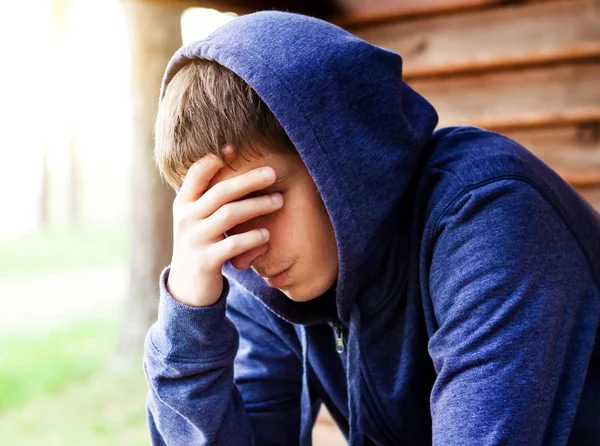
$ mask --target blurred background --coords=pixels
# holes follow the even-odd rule
[[[560,174],[594,207],[600,210],[600,0],[427,0],[237,1],[31,0],[4,2],[0,16],[0,85],[4,86],[0,103],[0,430],[4,445],[148,445],[145,415],[146,384],[141,369],[142,338],[156,317],[158,272],[171,261],[171,191],[160,181],[152,159],[152,130],[160,82],[167,61],[181,44],[200,39],[237,15],[272,8],[301,12],[329,20],[373,43],[403,55],[405,80],[437,107],[441,126],[467,124],[489,128],[515,138]],[[315,445],[344,444],[329,416],[322,411],[315,430]]]

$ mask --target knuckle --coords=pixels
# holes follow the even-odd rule
[[[173,224],[175,229],[181,232],[186,231],[188,227],[192,226],[191,224],[193,221],[193,216],[190,211],[192,210],[188,207],[182,207],[177,209],[174,213],[173,218]]]
[[[241,235],[237,235],[228,238],[228,251],[231,252],[235,252],[241,248],[242,244]]]
[[[234,222],[235,218],[235,212],[231,205],[226,205],[222,207],[221,207],[219,212],[220,214],[219,218],[222,222],[226,224],[230,224]]]
[[[230,195],[233,191],[233,186],[230,181],[222,181],[213,186],[214,192],[217,196],[221,196],[225,195],[226,196]]]
[[[192,246],[200,247],[206,244],[206,238],[207,230],[204,225],[200,223],[195,227],[194,231],[190,234],[188,238],[188,242]]]
[[[186,219],[180,214],[182,213],[175,213],[173,219],[173,226],[175,231],[178,232],[183,232],[185,229],[187,225],[186,224]]]

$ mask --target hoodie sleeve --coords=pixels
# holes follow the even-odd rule
[[[290,349],[290,340],[285,341],[269,326],[267,318],[260,311],[250,315],[242,314],[225,301],[255,300],[244,295],[224,277],[224,290],[217,302],[209,307],[195,308],[179,303],[167,292],[166,283],[171,267],[166,267],[160,275],[160,295],[158,319],[149,330],[145,340],[143,365],[148,385],[147,408],[148,427],[153,445],[227,445],[294,444],[298,442],[301,365],[298,358]]]
[[[528,183],[512,179],[498,181],[477,187],[460,197],[438,221],[429,274],[429,290],[438,327],[431,337],[428,347],[437,375],[430,397],[434,445],[449,445],[566,444],[566,438],[559,438],[557,432],[564,432],[564,424],[573,422],[593,344],[594,318],[593,303],[598,291],[585,254],[578,240],[548,200]]]

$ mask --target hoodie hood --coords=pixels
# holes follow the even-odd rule
[[[398,54],[372,45],[337,26],[322,20],[299,14],[276,11],[263,11],[238,17],[219,28],[205,39],[182,47],[169,62],[162,84],[161,99],[169,82],[181,67],[194,58],[214,60],[234,72],[253,88],[274,114],[292,141],[314,180],[332,221],[337,241],[340,268],[335,290],[338,318],[347,324],[360,287],[361,273],[365,269],[374,247],[385,241],[385,225],[410,181],[420,150],[428,141],[437,123],[437,114],[431,105],[402,81],[402,59]],[[293,323],[310,325],[326,322],[318,299],[303,303],[292,302],[278,290],[270,288],[253,270],[237,271],[227,262],[223,272],[229,280],[234,280],[260,299],[281,317]]]

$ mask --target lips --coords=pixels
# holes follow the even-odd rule
[[[265,278],[266,282],[272,287],[276,288],[280,288],[286,286],[288,283],[290,278],[289,275],[289,268],[276,275],[269,277]]]
[[[267,274],[262,272],[258,270],[256,270],[258,275],[262,277],[262,278],[269,279],[279,275],[280,274],[287,270],[287,269],[271,274]]]
[[[269,286],[276,288],[283,287],[287,285],[291,279],[289,275],[289,271],[291,268],[291,266],[287,268],[274,273],[267,272],[259,268],[252,266],[253,270],[262,278],[266,281]]]

